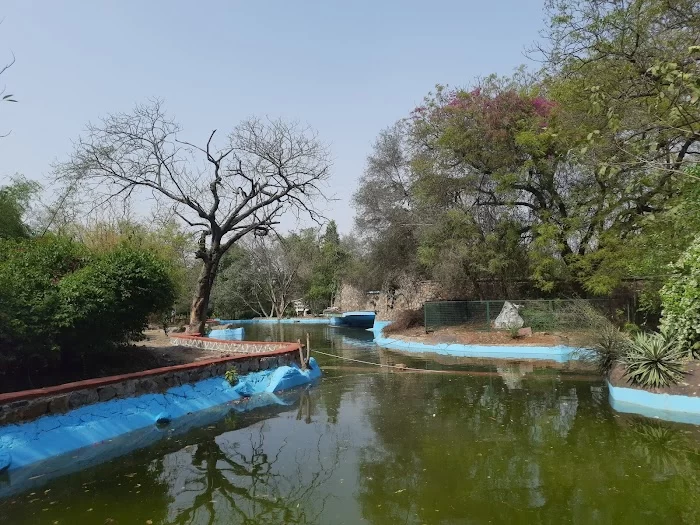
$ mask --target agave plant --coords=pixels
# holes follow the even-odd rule
[[[684,363],[687,353],[682,350],[673,335],[666,332],[649,334],[641,332],[633,337],[623,358],[625,369],[625,374],[629,382],[646,388],[663,387],[678,383],[682,379],[684,372]]]

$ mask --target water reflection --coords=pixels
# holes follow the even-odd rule
[[[168,508],[168,522],[180,524],[205,523],[317,523],[325,507],[329,494],[319,494],[321,486],[332,476],[339,462],[339,449],[333,434],[318,434],[308,447],[300,450],[293,444],[270,433],[268,424],[264,422],[247,431],[243,438],[236,432],[211,436],[199,443],[165,456],[162,461],[163,469],[159,479],[166,484],[171,502]],[[301,399],[296,418],[310,424],[313,413],[311,399],[307,392]]]
[[[0,500],[0,524],[67,524],[138,523],[171,524],[292,523],[347,524],[492,523],[553,524],[700,523],[700,428],[617,414],[609,408],[604,383],[582,376],[510,365],[501,369],[479,370],[472,374],[434,374],[333,370],[315,388],[300,392],[291,405],[232,415],[182,435],[173,435],[156,445],[107,464],[62,478],[11,500]],[[376,352],[375,360],[399,359],[395,354]],[[319,330],[315,336],[320,340],[331,334]]]

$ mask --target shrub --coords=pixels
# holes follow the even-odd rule
[[[523,319],[526,326],[530,327],[534,331],[553,331],[560,328],[560,321],[556,312],[549,308],[550,307],[546,304],[540,306],[534,303],[531,303],[521,310],[519,313]]]
[[[62,346],[75,345],[82,347],[93,347],[105,342],[120,343],[145,329],[148,314],[161,311],[171,306],[175,297],[175,287],[169,275],[166,264],[155,256],[145,251],[123,246],[100,257],[92,263],[65,277],[59,284],[60,305],[56,317],[61,330]]]
[[[417,309],[409,309],[400,311],[393,322],[384,329],[384,333],[393,333],[424,325],[424,319],[423,308]]]
[[[57,327],[55,315],[61,301],[59,293],[58,284],[64,276],[86,265],[90,259],[89,253],[80,246],[66,239],[51,236],[36,239],[15,241],[0,241],[0,350],[5,358],[10,360],[26,358],[30,355],[45,354],[56,347],[56,339]]]
[[[16,366],[30,363],[43,365],[52,360],[64,360],[89,348],[98,348],[121,342],[144,327],[148,314],[169,306],[174,298],[174,287],[165,266],[159,259],[145,251],[120,248],[96,257],[82,246],[67,239],[48,235],[40,238],[9,241],[0,241],[0,367],[6,371]]]
[[[681,379],[684,372],[684,364],[683,359],[686,354],[683,349],[679,347],[678,341],[667,333],[648,333],[640,332],[633,337],[623,358],[625,373],[629,382],[646,388],[663,387],[678,383]]]
[[[581,346],[585,349],[580,357],[593,363],[602,374],[606,375],[622,357],[628,348],[629,337],[616,326],[598,310],[586,301],[574,301],[567,308],[566,315],[576,320],[576,325],[580,328],[583,339]]]
[[[660,291],[662,303],[662,317],[661,324],[662,328],[673,331],[681,348],[695,358],[700,358],[700,236],[672,267],[672,275]]]
[[[235,386],[239,381],[239,377],[237,371],[233,368],[231,368],[226,371],[224,375],[225,380],[232,386]]]

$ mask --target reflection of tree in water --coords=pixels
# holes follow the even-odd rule
[[[692,489],[687,481],[677,489],[678,498],[653,485],[655,472],[639,469],[640,460],[630,445],[631,438],[625,430],[619,428],[608,407],[592,402],[590,384],[567,383],[564,379],[528,381],[523,390],[511,390],[499,379],[488,377],[453,378],[422,375],[404,376],[399,378],[377,376],[371,388],[378,402],[368,408],[368,416],[377,437],[377,442],[364,448],[361,453],[359,498],[365,519],[373,523],[405,523],[464,522],[467,518],[476,523],[557,523],[570,522],[627,523],[633,507],[636,516],[648,513],[668,522],[700,523],[678,520],[680,513],[692,512],[682,501],[681,494],[688,500]],[[698,471],[691,475],[695,484],[700,472],[698,458],[686,450],[680,454]]]
[[[700,443],[689,438],[693,433],[681,425],[639,417],[632,417],[627,428],[631,449],[641,463],[641,468],[648,469],[656,480],[668,482],[667,492],[679,505],[684,507],[682,523],[700,523]],[[700,439],[700,433],[695,429],[696,439]]]
[[[320,487],[331,478],[339,462],[340,450],[335,439],[329,434],[318,434],[315,446],[304,446],[298,451],[285,440],[278,444],[271,443],[268,422],[262,422],[246,430],[236,431],[235,438],[244,433],[245,440],[233,443],[234,433],[207,437],[196,445],[179,451],[176,458],[165,458],[167,472],[164,476],[175,499],[170,512],[172,522],[177,524],[252,523],[318,523],[329,496],[321,494]],[[302,397],[296,419],[311,423],[313,410],[310,397],[307,392]]]

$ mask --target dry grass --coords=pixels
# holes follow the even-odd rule
[[[399,313],[394,321],[388,326],[384,330],[385,333],[395,333],[410,329],[412,328],[424,326],[424,318],[422,309],[416,309],[414,310],[404,310]]]

